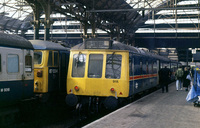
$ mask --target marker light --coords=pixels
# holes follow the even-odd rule
[[[76,86],[73,88],[77,91],[79,91],[79,87],[77,86]]]
[[[115,89],[113,88],[110,89],[111,92],[115,92]]]
[[[38,70],[37,73],[37,77],[42,77],[43,73],[42,70]]]

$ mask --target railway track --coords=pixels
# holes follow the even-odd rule
[[[11,125],[9,125],[9,128],[59,128],[79,128],[84,126],[112,112],[111,110],[107,110],[103,109],[98,113],[93,112],[87,113],[87,111],[82,111],[81,113],[73,108],[69,108],[64,102],[55,104],[56,103],[50,103],[42,104],[35,101],[25,104],[23,104],[19,105],[19,113],[17,117],[17,120]],[[155,88],[136,96],[132,99],[128,100],[121,105],[120,107],[124,107],[122,106],[129,104],[127,103],[133,102],[144,96],[149,94],[153,92],[158,89],[156,89]]]

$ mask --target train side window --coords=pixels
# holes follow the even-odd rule
[[[87,55],[83,54],[79,53],[81,54],[74,54],[73,57],[72,74],[72,77],[84,77],[85,71],[86,56]]]
[[[129,76],[132,76],[133,75],[132,70],[133,72],[132,65],[132,58],[129,58]]]
[[[141,60],[140,62],[140,74],[143,74],[143,70],[142,65],[143,65]]]
[[[52,66],[53,65],[52,62],[52,51],[49,51],[48,64],[48,66]]]
[[[156,73],[157,71],[157,63],[155,62],[153,62],[153,72]]]
[[[121,67],[122,55],[109,54],[107,55],[106,66],[106,78],[119,79],[120,79],[121,75]]]
[[[101,54],[91,54],[89,57],[89,62],[88,73],[88,77],[91,78],[100,78],[102,77],[102,73],[103,61],[103,55]]]
[[[41,64],[42,60],[42,52],[34,52],[34,64]]]
[[[1,53],[0,55],[0,73],[1,71]]]
[[[58,66],[59,61],[57,60],[59,60],[58,57],[59,59],[58,52],[54,52],[54,66]]]
[[[149,66],[148,68],[149,64],[147,60],[146,62],[146,74],[150,73],[149,72]]]
[[[148,73],[151,74],[153,70],[152,62],[149,62],[148,65]]]
[[[8,73],[15,73],[19,72],[19,56],[15,54],[9,54],[7,57],[7,69]]]
[[[32,72],[32,56],[30,55],[26,55],[25,58],[25,71],[28,72]]]

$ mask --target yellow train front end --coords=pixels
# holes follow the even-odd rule
[[[35,50],[34,53],[34,92],[39,94],[43,93],[47,93],[48,91],[48,67],[47,65],[49,52],[46,50]]]
[[[98,49],[87,49],[83,50],[71,50],[70,54],[70,58],[68,71],[67,84],[67,94],[66,101],[69,106],[74,106],[84,98],[88,100],[89,96],[91,98],[95,97],[97,100],[101,100],[103,104],[107,107],[109,107],[111,102],[117,105],[118,99],[124,97],[128,97],[129,93],[129,52],[124,50],[120,50]]]
[[[35,50],[34,53],[34,93],[35,93],[37,97],[39,97],[42,102],[47,102],[53,93],[57,92],[58,90],[59,85],[58,80],[59,75],[58,72],[59,72],[58,65],[59,62],[58,61],[59,55],[57,51],[51,50]]]

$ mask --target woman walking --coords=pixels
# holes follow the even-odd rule
[[[188,87],[190,84],[190,80],[191,78],[190,73],[191,72],[189,72],[187,67],[184,68],[183,81],[183,87],[185,87],[185,91],[188,91]],[[190,78],[190,79],[188,79],[187,75],[188,76],[189,74]]]

